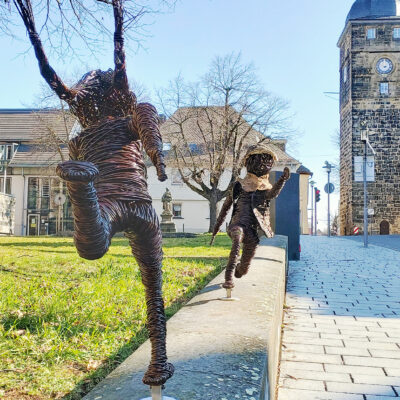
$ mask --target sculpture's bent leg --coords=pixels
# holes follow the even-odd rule
[[[74,223],[75,232],[74,237],[75,245],[80,256],[83,258],[91,260],[100,258],[107,252],[111,240],[110,223],[107,218],[103,218],[99,204],[96,191],[94,187],[93,182],[99,172],[93,163],[81,161],[67,161],[58,165],[56,171],[58,175],[67,182],[67,186],[73,209]]]
[[[252,260],[255,254],[257,247],[259,243],[259,239],[256,233],[252,232],[246,232],[243,243],[242,255],[240,263],[236,266],[235,273],[235,278],[240,278],[248,273],[250,266]]]
[[[129,228],[125,230],[125,235],[129,240],[133,254],[139,265],[142,277],[142,281],[145,286],[149,333],[152,349],[150,366],[144,376],[143,381],[145,384],[153,386],[161,386],[173,375],[174,369],[173,365],[167,362],[166,345],[166,323],[164,311],[164,304],[162,296],[162,241],[158,218],[151,204],[143,202],[132,203],[130,216]]]
[[[222,286],[226,289],[230,289],[234,287],[233,278],[233,272],[235,268],[239,261],[240,250],[240,246],[243,240],[243,227],[236,225],[229,228],[228,233],[232,240],[232,246],[227,266],[225,272],[225,281]]]

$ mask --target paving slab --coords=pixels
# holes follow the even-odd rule
[[[353,398],[363,400],[399,398],[400,366],[400,315],[399,311],[400,260],[398,251],[391,248],[371,245],[366,250],[361,242],[343,238],[309,237],[302,236],[302,261],[290,262],[287,289],[286,303],[288,307],[285,312],[282,354],[278,395],[278,400],[295,399],[303,400],[332,399],[345,400]]]
[[[280,236],[273,239],[263,239],[250,268],[249,274],[236,282],[233,294],[240,301],[226,302],[218,300],[225,295],[225,290],[220,287],[223,281],[223,273],[216,278],[198,295],[169,320],[167,326],[168,357],[176,369],[175,374],[167,383],[163,394],[181,400],[200,400],[269,399],[275,389],[279,350],[283,303],[285,290],[287,258],[287,238]],[[105,379],[90,393],[83,399],[88,400],[137,400],[149,396],[149,390],[141,381],[149,360],[150,345],[148,340],[130,357]]]

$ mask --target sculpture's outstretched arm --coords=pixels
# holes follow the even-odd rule
[[[219,215],[217,219],[217,221],[214,227],[212,241],[211,239],[210,245],[212,245],[215,237],[219,231],[222,225],[225,220],[228,213],[233,203],[233,196],[231,191],[228,196],[226,198],[224,202]]]
[[[14,0],[14,3],[21,17],[28,32],[30,40],[34,49],[36,57],[38,61],[41,74],[54,92],[58,95],[60,99],[67,101],[73,98],[73,93],[62,81],[50,65],[44,51],[42,43],[36,29],[32,8],[31,1],[27,0],[24,2],[21,0]]]
[[[157,111],[155,107],[148,103],[139,103],[136,108],[133,121],[144,148],[157,170],[158,179],[164,182],[167,178],[165,171],[165,165],[163,153],[162,139],[159,128],[159,119]]]
[[[124,42],[123,29],[124,15],[123,0],[113,0],[113,6],[115,26],[114,39],[114,62],[115,66],[114,75],[114,86],[118,89],[124,91],[129,91],[129,86],[126,71],[125,57]]]
[[[290,177],[290,173],[289,168],[285,167],[284,171],[280,178],[278,180],[273,186],[271,190],[267,192],[267,199],[273,199],[277,197],[278,197],[286,182]]]

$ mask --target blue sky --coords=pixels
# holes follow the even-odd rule
[[[344,26],[346,16],[354,0],[288,0],[284,1],[258,0],[241,1],[237,0],[179,0],[173,12],[156,16],[154,24],[148,28],[151,35],[143,43],[143,47],[136,52],[130,52],[127,57],[128,75],[151,89],[165,85],[180,72],[187,80],[193,80],[206,71],[212,58],[216,55],[224,55],[233,51],[241,51],[244,62],[254,62],[259,74],[267,89],[288,100],[295,115],[293,124],[303,133],[296,145],[291,148],[291,154],[314,172],[314,179],[321,190],[326,181],[326,174],[322,168],[325,160],[333,161],[338,158],[338,151],[331,143],[330,135],[339,127],[338,102],[324,95],[324,91],[337,92],[339,84],[339,51],[336,45]],[[35,95],[39,90],[41,80],[32,50],[20,55],[29,48],[25,42],[2,37],[0,43],[2,54],[0,108],[17,108],[34,104]],[[85,61],[75,62],[71,59],[61,60],[51,57],[50,62],[61,76],[64,71],[84,71],[88,68],[112,68],[112,51],[106,49],[105,54],[100,54],[97,61],[89,55]],[[321,226],[326,218],[326,196],[323,192],[320,208]],[[332,208],[337,208],[338,196],[333,196]]]

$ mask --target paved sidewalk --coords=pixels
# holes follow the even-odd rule
[[[400,235],[370,235],[368,238],[369,243],[375,245],[388,248],[393,250],[400,251]],[[363,243],[364,237],[363,239],[363,235],[358,235],[360,236],[347,236],[346,239],[354,240]]]
[[[400,397],[400,256],[398,251],[372,245],[364,250],[362,243],[340,238],[314,237],[302,236],[302,260],[290,263],[283,341],[281,369],[278,400],[388,400]]]

